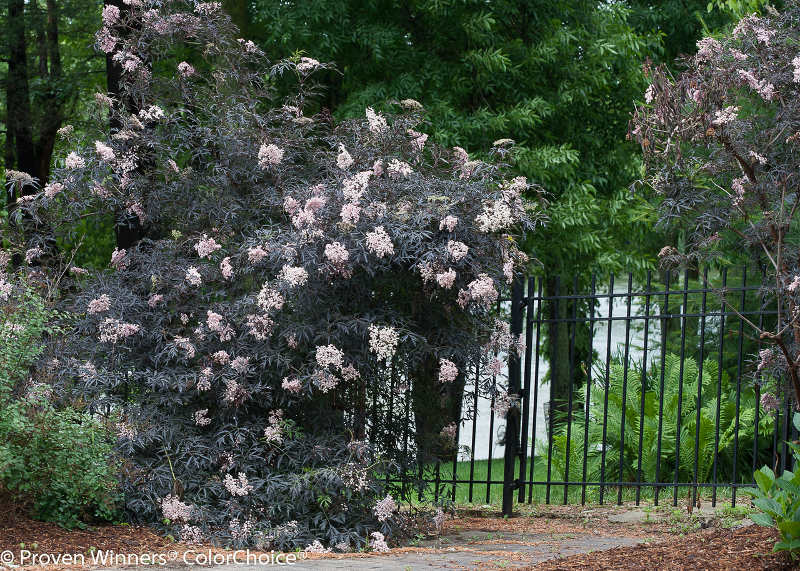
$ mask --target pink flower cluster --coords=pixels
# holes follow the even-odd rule
[[[373,170],[365,170],[345,179],[342,183],[343,194],[348,201],[357,204],[361,199],[368,187],[370,178],[375,175]]]
[[[445,519],[445,515],[443,510],[439,507],[437,507],[436,514],[432,519],[435,526],[437,530],[441,528],[443,524]]]
[[[106,5],[103,9],[102,13],[102,17],[105,25],[110,26],[114,25],[118,21],[120,17],[120,11],[118,7],[111,5]]]
[[[495,357],[489,363],[486,368],[488,374],[493,376],[497,376],[501,374],[503,369],[503,362],[499,360],[499,359]]]
[[[712,125],[717,126],[723,125],[731,122],[737,119],[740,108],[736,106],[728,106],[721,110],[715,112],[715,116],[712,122]]]
[[[366,110],[366,116],[369,124],[369,128],[372,133],[376,134],[380,134],[384,132],[388,129],[388,126],[385,119],[381,115],[374,112],[373,108],[369,107]]]
[[[306,269],[302,267],[295,267],[287,265],[284,265],[277,278],[284,281],[291,286],[295,287],[304,285],[308,279],[308,273]]]
[[[116,46],[118,39],[109,27],[102,27],[96,34],[96,39],[98,48],[105,53],[109,53],[113,52]]]
[[[315,541],[305,547],[304,552],[306,553],[319,554],[330,553],[332,549],[328,548],[326,549],[319,540],[315,540]]]
[[[720,52],[721,48],[720,42],[713,38],[706,37],[698,41],[696,45],[699,49],[696,57],[701,61],[705,61],[711,58],[715,54]]]
[[[222,261],[220,265],[220,269],[224,279],[228,280],[232,277],[233,273],[233,268],[230,262],[230,257],[225,257]]]
[[[440,221],[439,230],[442,230],[446,228],[449,232],[453,232],[458,222],[458,218],[451,215],[448,215]]]
[[[343,363],[344,353],[333,345],[329,345],[325,346],[316,346],[316,361],[321,367],[328,368],[332,366],[341,369]]]
[[[204,409],[196,412],[195,415],[195,421],[196,425],[201,426],[206,426],[211,423],[211,419],[207,417],[208,409]]]
[[[366,243],[367,249],[377,255],[378,258],[382,258],[386,255],[390,255],[394,254],[394,245],[391,239],[382,226],[378,226],[372,232],[368,232],[366,236]]]
[[[440,382],[445,383],[452,383],[457,378],[459,370],[457,366],[451,361],[447,359],[440,358],[440,370],[438,378]]]
[[[514,272],[513,274],[514,264],[512,260],[508,259],[504,263],[502,267],[503,272],[508,284],[510,284],[513,282]]]
[[[221,249],[221,245],[216,242],[213,237],[211,239],[204,234],[202,238],[194,247],[198,254],[200,258],[204,258],[208,257],[217,250]]]
[[[246,357],[237,357],[230,362],[230,367],[240,373],[245,373],[249,367],[249,363],[250,359]]]
[[[270,166],[279,164],[282,162],[285,152],[274,144],[266,145],[262,144],[259,150],[258,157],[258,164],[262,169],[266,169]]]
[[[228,352],[224,350],[221,350],[216,352],[211,355],[213,361],[221,365],[227,365],[230,361],[230,356]]]
[[[412,129],[408,129],[408,133],[412,138],[412,147],[417,154],[423,150],[425,145],[428,138],[428,135],[416,131]]]
[[[373,509],[373,511],[379,522],[386,522],[398,508],[396,503],[391,495],[387,495],[383,500],[378,501]]]
[[[199,545],[203,543],[204,535],[202,531],[198,526],[188,525],[182,525],[180,533],[180,539],[181,543],[192,545]]]
[[[508,203],[502,200],[498,200],[493,203],[484,205],[483,212],[475,218],[480,232],[493,232],[512,226],[515,220],[514,215]]]
[[[138,433],[135,427],[126,422],[121,422],[116,424],[118,435],[120,439],[132,440]]]
[[[53,199],[56,195],[64,190],[64,185],[60,183],[56,182],[56,183],[47,184],[44,188],[44,193],[45,197],[49,199]]]
[[[0,277],[0,300],[6,300],[11,294],[13,290],[13,283],[6,281],[5,277]]]
[[[765,80],[759,80],[752,71],[741,70],[737,70],[737,72],[742,79],[748,84],[750,88],[755,90],[767,101],[771,100],[774,96],[774,86]]]
[[[282,382],[282,388],[285,390],[294,394],[299,394],[302,388],[302,384],[298,378],[294,376],[290,377],[285,377]]]
[[[333,375],[323,370],[316,370],[312,377],[319,388],[323,393],[327,393],[332,390],[335,389],[338,383],[338,379]]]
[[[780,402],[777,397],[772,394],[768,393],[764,393],[760,399],[760,403],[764,410],[766,414],[774,415],[774,412],[780,409]]]
[[[82,158],[74,152],[72,152],[65,158],[65,167],[69,169],[74,169],[81,168],[85,167],[85,162],[83,158]]]
[[[135,214],[139,220],[140,224],[144,224],[146,219],[146,215],[143,208],[141,203],[137,201],[132,201],[127,204],[127,208],[126,212]]]
[[[392,180],[398,180],[401,178],[407,178],[413,173],[413,169],[409,164],[393,158],[387,168],[387,173]]]
[[[774,362],[774,358],[773,353],[771,349],[764,349],[759,352],[760,361],[757,367],[758,370],[761,370],[766,367],[770,365]]]
[[[458,262],[464,258],[468,253],[469,249],[467,245],[459,241],[450,240],[447,245],[447,249],[454,261]]]
[[[186,272],[186,279],[190,284],[198,287],[202,285],[202,277],[197,268],[193,267],[189,267]]]
[[[40,257],[44,254],[44,250],[38,247],[34,247],[27,250],[25,254],[25,259],[26,263],[30,264],[34,260]]]
[[[233,539],[240,542],[247,540],[252,534],[253,527],[255,526],[255,522],[253,519],[249,519],[242,523],[237,519],[229,522],[229,530]]]
[[[390,549],[386,542],[383,534],[376,531],[371,534],[371,538],[372,538],[369,542],[369,547],[375,552],[389,552]]]
[[[264,431],[264,438],[267,443],[279,444],[283,442],[283,409],[279,409],[271,412],[268,419],[269,425]]]
[[[320,66],[320,62],[312,58],[306,57],[301,57],[300,61],[297,65],[297,70],[301,72],[306,73],[311,71]]]
[[[274,322],[266,315],[257,315],[253,314],[247,316],[247,320],[246,324],[249,328],[249,334],[260,341],[265,341],[271,336],[274,326]]]
[[[200,378],[197,384],[197,389],[202,392],[210,390],[211,386],[210,382],[213,375],[213,371],[211,367],[205,367],[201,372]]]
[[[447,289],[451,289],[455,282],[457,275],[453,269],[449,269],[445,272],[436,274],[436,280],[440,287]]]
[[[361,208],[357,204],[351,203],[346,203],[342,208],[340,214],[341,219],[344,223],[349,224],[355,225],[359,220],[360,212]]]
[[[200,3],[195,6],[195,11],[201,14],[206,16],[211,15],[218,12],[223,8],[220,2],[209,2],[207,3]]]
[[[444,438],[448,440],[455,441],[457,434],[457,426],[455,423],[451,423],[446,426],[441,430],[440,435]]]
[[[350,167],[354,162],[352,157],[347,150],[344,145],[340,143],[339,148],[339,153],[337,157],[337,165],[340,169],[344,170]]]
[[[250,492],[254,490],[254,486],[250,485],[244,473],[239,472],[236,480],[230,474],[226,474],[224,482],[224,486],[232,496],[245,496]]]
[[[189,339],[184,337],[176,336],[174,340],[177,347],[183,350],[187,359],[191,359],[196,355],[196,350],[194,346]]]
[[[110,265],[119,271],[123,271],[129,266],[130,262],[125,249],[118,250],[116,247],[112,255]]]
[[[99,326],[100,335],[99,338],[100,342],[106,342],[117,343],[118,341],[137,334],[141,329],[139,325],[124,323],[118,320],[110,318],[106,318]]]
[[[339,242],[334,242],[329,244],[326,244],[324,252],[325,256],[334,264],[344,264],[349,259],[349,251]]]
[[[385,360],[390,358],[395,354],[399,339],[399,335],[397,331],[390,326],[384,327],[379,327],[375,325],[370,325],[369,328],[370,340],[369,338],[370,351],[376,354],[379,361]]]
[[[248,261],[254,265],[258,263],[264,259],[269,253],[260,246],[248,249]]]
[[[258,51],[257,47],[253,41],[246,41],[241,38],[237,40],[239,44],[242,48],[245,53],[254,53]]]
[[[351,381],[356,379],[360,377],[360,373],[355,369],[355,367],[351,364],[341,369],[341,373],[343,378],[347,381]]]
[[[185,78],[189,77],[195,73],[194,67],[190,64],[184,61],[178,64],[177,69],[180,75]]]
[[[178,496],[168,495],[160,501],[160,505],[164,518],[178,522],[185,522],[192,518],[192,508],[180,500]]]
[[[111,300],[107,294],[102,294],[99,298],[91,300],[87,308],[87,313],[92,314],[100,313],[109,310],[111,305]]]
[[[468,285],[469,293],[471,299],[489,305],[493,304],[497,300],[498,294],[491,277],[486,274],[480,274],[479,277]]]
[[[469,161],[469,156],[467,152],[462,148],[457,146],[453,148],[455,163],[459,166],[464,164]]]
[[[100,141],[95,141],[95,146],[98,157],[102,160],[106,161],[110,161],[116,158],[116,156],[112,148],[106,145]]]
[[[503,393],[497,396],[494,403],[493,409],[496,415],[500,418],[506,418],[507,413],[514,405],[514,401],[511,396],[507,393],[503,392]]]

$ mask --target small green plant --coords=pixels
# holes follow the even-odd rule
[[[425,536],[421,534],[419,534],[414,537],[409,539],[409,544],[413,547],[418,547],[421,541]]]
[[[778,478],[769,466],[764,466],[753,474],[758,488],[747,488],[742,491],[752,496],[755,507],[761,511],[749,515],[753,522],[761,526],[778,528],[782,540],[775,544],[773,552],[785,551],[792,560],[797,559],[800,554],[800,472],[796,473],[786,470]],[[786,442],[792,448],[795,461],[800,461],[800,445],[792,442]],[[795,413],[793,420],[794,426],[800,429],[800,413]]]
[[[54,337],[60,333],[49,324],[54,315],[44,298],[20,280],[10,296],[0,302],[0,368],[0,488],[4,487],[13,492],[18,500],[31,505],[33,516],[66,528],[85,527],[85,522],[92,519],[119,520],[117,487],[110,434],[106,426],[97,419],[80,411],[76,405],[56,398],[55,390],[48,382],[54,368],[61,365],[57,362],[38,367],[31,378],[30,369],[43,352],[43,336]]]

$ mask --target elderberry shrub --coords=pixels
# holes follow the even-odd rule
[[[395,115],[366,110],[364,118],[336,122],[326,113],[306,117],[304,111],[320,90],[313,74],[331,67],[301,56],[270,67],[255,44],[235,39],[235,30],[217,3],[175,2],[131,3],[129,12],[108,11],[97,42],[122,68],[123,93],[97,95],[96,131],[83,137],[65,129],[70,146],[51,183],[16,210],[17,230],[7,233],[43,261],[37,270],[44,280],[62,279],[58,302],[66,333],[50,341],[46,358],[55,387],[117,425],[126,508],[132,518],[156,523],[185,541],[209,541],[280,548],[364,547],[371,537],[394,538],[411,524],[393,500],[408,502],[424,485],[418,474],[454,452],[455,424],[474,412],[460,405],[472,389],[495,397],[506,414],[516,403],[504,390],[503,362],[524,348],[494,316],[500,287],[511,282],[529,260],[518,246],[543,218],[542,206],[522,197],[539,191],[524,179],[508,177],[506,142],[492,149],[487,162],[471,160],[462,149],[441,149],[416,129],[424,128],[424,111],[415,100],[395,103]],[[71,251],[87,221],[114,215],[120,232],[136,238],[113,253],[108,270],[88,272],[71,264]],[[296,78],[297,90],[288,101],[272,101],[270,83],[279,74]],[[465,389],[465,372],[481,370],[479,380]]]
[[[764,306],[778,308],[778,321],[767,319],[765,325],[741,316],[757,337],[767,344],[754,361],[752,371],[755,381],[800,403],[800,269],[797,253],[800,182],[797,173],[800,162],[800,51],[796,48],[800,32],[800,8],[795,0],[786,2],[782,14],[770,5],[763,16],[749,15],[741,19],[730,32],[699,40],[697,54],[685,60],[685,70],[674,78],[664,66],[646,69],[652,81],[634,115],[631,134],[642,146],[647,173],[646,183],[654,192],[662,226],[685,232],[685,252],[666,246],[660,253],[663,265],[698,270],[702,265],[744,257],[762,275],[759,296]],[[730,311],[738,314],[742,308],[709,280],[706,286],[715,289]],[[778,402],[773,394],[765,394],[762,404],[767,411]]]

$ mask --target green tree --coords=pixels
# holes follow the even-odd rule
[[[536,270],[548,275],[580,275],[579,288],[585,292],[592,272],[606,273],[627,268],[640,270],[649,266],[657,241],[648,238],[648,217],[626,188],[637,177],[640,160],[633,145],[625,137],[633,100],[640,98],[646,86],[640,63],[655,46],[656,39],[638,36],[627,22],[629,12],[623,5],[602,5],[582,0],[467,1],[327,0],[292,1],[258,0],[250,32],[274,59],[301,51],[322,61],[333,61],[343,73],[329,72],[325,82],[329,88],[323,104],[338,115],[358,115],[381,100],[412,98],[422,103],[429,113],[428,133],[441,143],[473,152],[505,138],[518,143],[511,151],[517,170],[549,191],[548,228],[532,237],[526,247],[541,264]],[[569,366],[556,366],[554,393],[564,396],[569,380]],[[569,351],[567,326],[563,324],[548,333],[561,340],[557,351]],[[581,354],[589,351],[588,331],[579,333]],[[568,303],[561,303],[557,310],[564,315],[573,310]],[[547,294],[553,294],[554,281],[549,281]],[[555,362],[567,365],[567,360],[559,357]]]

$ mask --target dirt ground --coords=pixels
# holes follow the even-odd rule
[[[448,518],[439,534],[427,533],[395,546],[392,551],[395,556],[456,552],[479,549],[484,552],[503,551],[514,569],[534,569],[538,571],[572,570],[695,569],[756,569],[773,570],[793,568],[783,556],[770,553],[778,535],[772,530],[748,524],[746,508],[720,508],[690,515],[685,508],[620,506],[526,506],[520,506],[518,517],[503,519],[494,506],[463,508]],[[19,516],[0,525],[0,553],[9,551],[17,555],[14,564],[19,564],[22,550],[29,552],[27,563],[36,562],[36,568],[45,571],[82,568],[80,566],[57,564],[41,565],[42,560],[33,560],[35,554],[82,554],[90,565],[92,551],[114,551],[118,553],[175,553],[179,559],[185,551],[198,548],[171,542],[146,528],[123,525],[103,525],[83,530],[66,531],[53,524],[35,521],[26,516]],[[517,550],[521,554],[534,545],[550,545],[547,560],[527,567],[525,557],[515,557]],[[335,558],[360,560],[377,557],[367,554],[340,555]],[[631,539],[617,544],[626,546],[607,549],[608,539]],[[479,568],[497,569],[496,563],[480,563]],[[212,553],[231,553],[223,549],[212,549]]]

